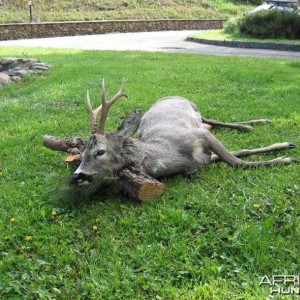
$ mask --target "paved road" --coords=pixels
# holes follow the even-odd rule
[[[91,50],[112,50],[121,51],[128,50],[133,51],[137,50],[148,51],[154,51],[175,52],[200,54],[231,55],[243,56],[266,57],[296,59],[300,59],[300,52],[256,49],[246,49],[216,46],[199,44],[194,42],[190,42],[185,40],[188,35],[195,31],[163,31],[161,32],[150,32],[128,33],[115,33],[83,36],[61,37],[5,41],[0,41],[0,46],[24,46],[33,47],[56,48],[67,48]]]

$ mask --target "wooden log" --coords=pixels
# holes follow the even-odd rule
[[[67,152],[73,155],[75,155],[79,154],[83,151],[85,147],[85,143],[82,139],[77,137],[65,138],[59,138],[48,135],[44,135],[43,138],[43,145],[48,148],[52,150],[58,151]]]
[[[137,172],[127,169],[122,169],[119,173],[119,179],[114,184],[114,190],[120,191],[124,193],[130,197],[136,200],[144,202],[150,201],[155,198],[159,196],[164,192],[165,186],[160,182],[147,174],[141,170]],[[48,135],[44,135],[43,138],[43,145],[47,148],[52,150],[66,152],[70,154],[65,160],[69,165],[75,166],[79,164],[81,160],[81,156],[80,153],[83,152],[86,143],[80,138],[75,137],[67,138],[59,138]]]
[[[65,158],[65,162],[71,165],[78,165],[80,163],[81,159],[81,155],[79,154],[72,154],[70,155]]]
[[[145,173],[145,172],[141,171],[137,174],[128,169],[124,169],[119,172],[119,179],[118,183],[121,187],[124,193],[128,195],[132,198],[137,199],[143,202],[151,201],[153,199],[161,195],[165,191],[165,187],[162,183]]]

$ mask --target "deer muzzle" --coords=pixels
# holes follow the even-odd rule
[[[92,183],[92,177],[93,176],[82,173],[76,173],[76,171],[72,177],[71,183],[79,186],[86,185],[90,183],[91,181]]]

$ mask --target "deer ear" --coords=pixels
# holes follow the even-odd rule
[[[131,113],[127,116],[123,122],[118,128],[116,132],[116,134],[124,140],[133,135],[137,130],[139,126],[142,115],[141,111],[135,110],[135,111]]]

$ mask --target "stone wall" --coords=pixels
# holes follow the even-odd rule
[[[184,30],[217,29],[221,28],[224,21],[223,19],[210,19],[184,20],[165,19],[161,20],[131,20],[109,21],[91,21],[57,22],[10,24],[0,24],[0,40],[5,40],[29,38],[54,37],[61,36],[87,35],[92,34],[99,34],[113,32],[127,32],[150,31],[173,30]]]

